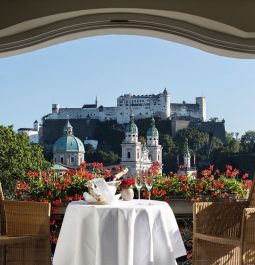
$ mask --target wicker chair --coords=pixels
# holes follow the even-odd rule
[[[0,236],[0,265],[51,265],[51,257],[49,237],[49,228],[50,204],[46,203],[30,202],[10,201],[2,200],[1,202],[1,224],[6,226],[1,230],[7,233]]]
[[[223,203],[217,202],[194,203],[193,208],[193,252],[192,265],[255,265],[255,184],[255,180],[254,178],[248,201],[242,202]]]

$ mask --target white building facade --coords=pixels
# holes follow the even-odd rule
[[[160,118],[165,119],[170,118],[171,111],[170,110],[170,96],[165,88],[164,92],[157,95],[140,95],[142,96],[136,95],[126,94],[117,98],[117,123],[121,124],[129,122],[130,116],[132,112],[137,119],[149,118],[153,116],[162,117]]]
[[[147,171],[153,164],[153,162],[158,161],[162,165],[162,147],[158,143],[158,131],[155,126],[155,122],[153,118],[152,121],[151,128],[148,129],[147,134],[147,144],[145,145],[138,141],[138,129],[135,123],[134,119],[134,115],[131,114],[130,121],[126,127],[125,138],[122,144],[122,153],[121,164],[122,168],[128,168],[129,175],[136,175],[138,171],[142,170]]]
[[[20,128],[18,129],[18,133],[23,133],[27,134],[29,138],[29,142],[32,144],[33,143],[37,143],[38,145],[39,141],[39,131],[40,127],[38,121],[36,120],[33,125],[33,128]]]
[[[171,117],[180,118],[190,117],[202,121],[206,121],[206,101],[204,97],[196,97],[196,104],[187,104],[186,102],[180,103],[171,103],[170,95],[165,88],[163,93],[146,95],[135,95],[127,94],[117,97],[117,107],[103,107],[102,105],[98,107],[96,98],[95,104],[91,104],[85,105],[81,108],[60,108],[59,104],[52,104],[52,113],[49,114],[43,117],[43,119],[67,119],[68,116],[71,119],[93,119],[101,121],[112,120],[116,120],[118,124],[122,124],[129,123],[131,114],[135,115],[135,119],[140,119],[149,118],[153,116],[163,119],[173,118]]]

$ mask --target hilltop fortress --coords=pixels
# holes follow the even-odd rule
[[[196,97],[196,102],[192,104],[184,102],[180,103],[171,103],[170,95],[166,89],[161,93],[148,95],[135,95],[127,94],[117,97],[117,107],[110,107],[98,106],[96,98],[95,104],[86,104],[79,108],[62,108],[57,104],[52,104],[52,113],[49,114],[43,117],[43,121],[50,119],[56,120],[57,119],[74,119],[89,119],[102,121],[111,120],[116,120],[118,124],[122,124],[129,123],[131,114],[135,115],[135,119],[141,119],[153,117],[159,117],[164,120],[166,119],[189,120],[204,122],[206,121],[206,101],[205,97]]]
[[[140,135],[146,136],[145,128],[148,128],[151,118],[154,117],[158,126],[159,134],[169,134],[173,136],[180,130],[186,128],[195,128],[200,131],[208,133],[211,137],[215,136],[225,143],[225,121],[212,120],[206,121],[206,101],[205,97],[196,97],[195,103],[187,103],[184,101],[181,103],[171,103],[171,99],[169,94],[165,88],[163,93],[146,95],[134,95],[128,94],[122,95],[117,98],[117,106],[111,107],[98,106],[97,99],[94,104],[88,104],[78,108],[62,108],[57,104],[52,104],[52,112],[42,117],[41,123],[34,121],[34,128],[20,128],[18,132],[24,132],[28,134],[31,142],[38,142],[43,145],[45,154],[51,159],[52,149],[54,144],[63,134],[63,130],[68,118],[72,125],[75,136],[79,138],[83,144],[92,144],[95,148],[106,152],[113,151],[120,155],[121,153],[121,144],[123,140],[126,126],[130,123],[130,117],[134,117],[139,128]]]

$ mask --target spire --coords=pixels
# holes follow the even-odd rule
[[[184,154],[183,159],[184,157],[184,167],[187,169],[189,169],[191,164],[190,162],[191,158],[190,160],[191,157],[188,146],[188,141],[186,137],[184,148]]]
[[[133,113],[133,111],[130,116],[130,122],[133,122],[134,124],[134,119],[135,117]]]
[[[151,120],[151,125],[149,129],[147,131],[147,137],[152,137],[150,136],[154,137],[158,137],[159,135],[158,131],[155,125],[155,120],[153,116]]]
[[[184,156],[186,157],[190,157],[190,153],[188,145],[188,140],[186,137],[184,147]]]
[[[136,125],[134,120],[134,116],[132,112],[130,118],[130,121],[126,128],[126,133],[138,133],[138,129]]]
[[[64,135],[73,135],[73,128],[69,121],[69,118],[68,118],[66,123],[64,127]]]
[[[95,103],[97,107],[98,102],[97,95],[96,98]]]

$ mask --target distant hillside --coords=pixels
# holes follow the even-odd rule
[[[121,125],[114,121],[109,121],[101,122],[96,120],[82,119],[70,119],[70,122],[73,128],[74,135],[82,140],[82,142],[87,139],[95,139],[99,141],[99,145],[108,145],[112,151],[120,154],[120,145],[123,140],[125,136],[125,125]],[[63,129],[67,120],[52,119],[46,120],[44,122],[42,130],[41,143],[43,145],[53,145],[57,139],[63,135]],[[164,120],[156,119],[156,126],[161,134],[171,134],[171,120]],[[142,119],[135,121],[139,129],[139,136],[146,136],[147,129],[150,127],[151,119]]]
[[[70,122],[73,127],[74,135],[82,140],[82,142],[87,139],[96,139],[99,143],[98,148],[106,152],[111,151],[121,156],[121,144],[125,136],[125,125],[121,125],[114,121],[109,121],[101,122],[97,120],[83,119],[70,119]],[[42,130],[41,143],[45,148],[44,148],[47,159],[51,159],[52,146],[58,138],[62,136],[64,126],[67,120],[51,119],[45,119]],[[197,129],[216,136],[224,142],[225,132],[224,122],[204,122],[185,121],[185,127],[197,128]],[[159,131],[159,136],[161,140],[166,135],[172,136],[173,128],[173,121],[169,120],[162,120],[159,118],[155,118],[156,126]],[[139,136],[142,136],[146,138],[147,129],[150,127],[151,119],[142,119],[140,120],[136,120],[139,132]],[[176,127],[176,120],[175,122],[175,129]]]

